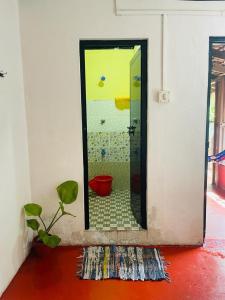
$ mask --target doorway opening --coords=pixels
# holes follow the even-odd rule
[[[119,230],[138,230],[147,228],[146,211],[146,195],[147,117],[147,40],[97,40],[80,41],[80,55],[83,137],[84,176],[85,216],[85,229],[104,231]]]
[[[206,189],[205,198],[205,234],[206,238],[225,239],[225,151],[224,153],[225,147],[225,37],[210,37],[209,62],[209,75],[208,98],[207,128],[206,151],[206,168],[205,191]]]

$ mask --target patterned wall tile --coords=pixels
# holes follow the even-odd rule
[[[127,132],[111,132],[110,135],[110,147],[117,147],[123,145],[124,147],[127,143],[128,146],[129,140],[129,136]]]
[[[100,146],[103,147],[109,147],[110,136],[109,132],[99,132],[98,135],[99,133]]]
[[[100,143],[100,138],[99,134],[93,132],[89,132],[91,133],[88,133],[88,147],[95,147],[99,145]]]
[[[119,147],[111,147],[110,150],[110,156],[109,160],[113,162],[125,162],[129,161],[129,151],[128,147],[125,147],[121,146]]]
[[[90,161],[97,162],[101,160],[101,153],[99,148],[95,147],[88,147],[88,160]]]
[[[102,161],[119,162],[125,162],[129,161],[130,155],[130,143],[129,136],[127,132],[88,132],[88,150],[89,162],[98,162]]]

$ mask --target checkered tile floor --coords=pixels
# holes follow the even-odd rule
[[[137,223],[132,213],[130,205],[130,192],[127,190],[123,191],[117,190],[119,191],[113,191],[110,196],[104,197],[98,197],[94,192],[89,192],[89,203],[90,225],[90,230],[101,230],[105,231],[118,230],[140,230],[141,226]]]

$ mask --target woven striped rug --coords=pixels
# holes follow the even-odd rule
[[[161,256],[159,250],[155,248],[150,248],[127,246],[91,246],[83,248],[82,264],[79,273],[81,279],[86,279],[97,280],[115,278],[126,280],[163,280],[168,279],[168,275],[165,270],[166,264],[164,260]]]

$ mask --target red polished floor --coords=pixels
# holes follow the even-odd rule
[[[225,299],[225,240],[223,239],[225,228],[221,229],[221,226],[225,226],[224,220],[225,216],[225,209],[221,206],[209,199],[208,204],[208,229],[210,233],[204,247],[195,248],[193,247],[162,247],[161,251],[167,261],[171,263],[168,270],[172,282],[132,282],[116,280],[94,281],[85,281],[78,278],[75,273],[75,267],[78,262],[76,258],[81,254],[81,248],[77,247],[60,247],[54,250],[53,254],[49,257],[45,259],[39,259],[35,257],[29,256],[0,300],[67,300],[71,299],[88,300],[112,300],[110,299],[127,300],[145,299],[152,300],[181,300],[185,299],[196,300],[220,300]],[[215,240],[215,233],[218,235]],[[218,227],[220,234],[217,232]],[[214,227],[210,226],[214,223]]]
[[[206,234],[206,238],[221,239],[225,239],[225,198],[218,194],[214,192],[209,192],[211,193],[208,193],[207,205]]]
[[[94,281],[87,281],[79,280],[75,274],[76,257],[80,254],[80,248],[74,247],[64,247],[58,248],[50,258],[42,260],[32,257],[28,258],[2,297],[1,300],[65,300],[69,299],[90,300],[103,300],[120,299],[128,300],[140,299],[161,300],[165,299],[172,300],[181,300],[185,299],[198,300],[216,300],[225,299],[225,255],[216,250],[214,253],[214,247],[209,245],[208,249],[200,248],[181,248],[171,247],[163,248],[162,251],[166,258],[171,264],[169,268],[169,272],[171,279],[171,283],[165,282],[132,282],[116,280]]]

